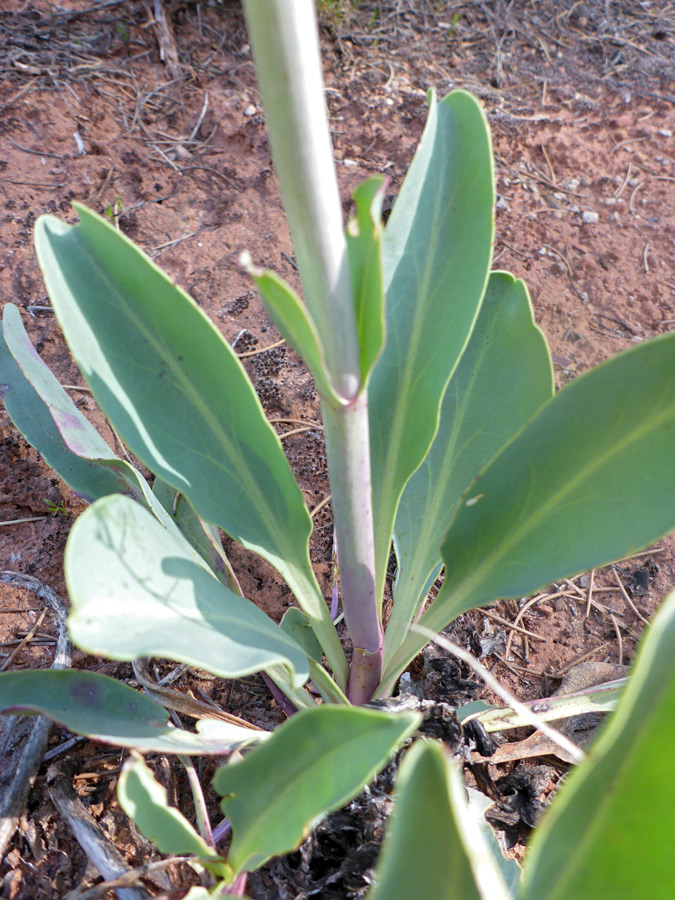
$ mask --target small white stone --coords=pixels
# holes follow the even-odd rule
[[[257,111],[255,105],[251,104],[246,107],[244,111],[244,115],[248,117],[251,117],[255,115]]]
[[[659,130],[658,134],[664,137],[671,137],[672,135],[672,130],[667,128],[663,128]]]
[[[504,210],[509,211],[509,206],[507,201],[503,196],[499,196],[496,202],[496,208],[500,210]]]
[[[592,211],[584,210],[581,217],[584,224],[594,224],[598,222],[599,218],[598,213]]]
[[[347,167],[355,167],[357,166],[357,162],[351,159],[348,158],[343,160],[343,164]]]
[[[603,200],[605,206],[611,206],[615,205],[617,201],[616,198],[612,197],[608,197]]]

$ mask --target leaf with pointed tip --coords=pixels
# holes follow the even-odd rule
[[[465,91],[453,91],[438,104],[432,100],[425,131],[384,232],[383,257],[386,300],[386,345],[374,368],[369,384],[369,398],[373,499],[376,534],[377,595],[381,595],[397,507],[403,488],[426,454],[437,428],[441,401],[449,379],[462,354],[478,314],[488,275],[492,249],[494,189],[490,136],[485,115],[477,100]]]
[[[293,607],[287,610],[281,620],[280,627],[289,634],[296,643],[301,646],[307,655],[320,663],[322,658],[321,647],[313,631],[305,614],[300,609]]]
[[[397,778],[395,805],[375,873],[375,886],[367,893],[367,900],[409,900],[413,897],[427,898],[435,900],[512,900],[506,884],[477,824],[467,808],[463,779],[456,766],[447,762],[440,746],[429,741],[419,741],[406,753]]]
[[[311,620],[334,670],[345,678],[347,663],[309,559],[308,540],[313,524],[276,432],[268,422],[253,388],[234,352],[197,305],[128,239],[99,216],[76,203],[81,222],[71,227],[48,215],[40,218],[36,226],[36,248],[53,306],[73,355],[104,413],[140,461],[186,496],[200,517],[220,527],[247,548],[259,553],[281,572]]]
[[[242,761],[221,767],[216,773],[213,783],[216,791],[225,796],[221,806],[232,823],[233,837],[228,859],[236,873],[255,868],[271,857],[294,850],[326,813],[343,805],[355,796],[386,763],[393,750],[419,725],[420,715],[408,712],[389,713],[354,707],[324,705],[295,715],[276,730],[269,742],[269,752],[262,746],[248,753]]]
[[[492,272],[479,315],[468,344],[445,392],[438,431],[427,455],[404,489],[396,520],[398,570],[394,593],[395,603],[386,633],[385,664],[404,638],[426,594],[428,579],[441,561],[440,547],[462,493],[484,467],[553,394],[553,374],[549,350],[544,336],[535,323],[531,304],[525,284],[508,273]]]
[[[105,743],[150,752],[186,754],[207,754],[228,753],[237,747],[267,739],[267,733],[212,719],[199,720],[197,734],[175,728],[170,722],[166,710],[146,696],[109,677],[88,671],[62,670],[23,670],[0,673],[0,712],[16,714],[31,713],[44,715],[74,732]]]
[[[668,334],[634,346],[571,382],[541,409],[531,421],[483,471],[465,495],[441,547],[447,574],[440,592],[421,620],[422,626],[438,632],[461,613],[500,598],[526,596],[552,581],[597,567],[640,550],[675,527],[675,334]],[[405,665],[427,641],[419,635],[410,634],[390,664],[390,672]]]
[[[383,230],[381,218],[384,189],[384,178],[378,175],[372,177],[358,186],[353,193],[357,213],[347,224],[346,236],[353,294],[356,308],[361,362],[361,391],[366,387],[370,374],[384,346],[384,298],[381,243]]]
[[[118,783],[117,794],[121,806],[138,828],[142,835],[162,853],[177,855],[190,855],[198,857],[201,864],[210,871],[223,878],[229,878],[228,865],[201,836],[177,809],[169,805],[166,789],[156,781],[151,771],[140,757],[128,759],[124,765]]]
[[[601,896],[621,900],[647,900],[670,897],[675,883],[675,858],[671,849],[675,830],[675,783],[672,777],[672,748],[675,743],[675,593],[670,594],[644,635],[627,686],[615,711],[592,746],[586,759],[571,773],[535,831],[525,863],[520,900],[595,900]]]
[[[248,256],[244,255],[242,261],[248,273],[254,280],[272,320],[289,345],[300,355],[312,375],[318,391],[326,399],[335,403],[340,402],[325,365],[324,351],[317,330],[309,312],[293,289],[274,273],[254,266]]]
[[[300,688],[309,675],[305,652],[253,603],[226,588],[207,567],[194,560],[194,552],[181,535],[161,525],[147,510],[128,498],[117,495],[99,500],[74,523],[66,548],[65,569],[72,606],[68,627],[74,643],[93,654],[123,660],[156,656],[188,663],[226,678],[235,678],[278,665],[293,689]]]
[[[46,461],[78,495],[89,501],[123,490],[127,487],[116,464],[121,462],[79,410],[35,351],[25,331],[18,309],[13,304],[5,304],[3,316],[3,329],[0,335],[0,387],[5,407],[16,427],[40,453]],[[113,466],[103,465],[104,460]]]

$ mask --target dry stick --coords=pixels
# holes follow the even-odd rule
[[[325,506],[330,502],[332,494],[328,494],[310,513],[310,517],[313,519],[316,514]]]
[[[264,347],[255,350],[237,354],[239,359],[248,358],[265,352],[280,346],[285,343],[285,339],[282,339]]]
[[[517,632],[522,635],[530,637],[535,640],[543,642],[546,642],[547,639],[516,624],[511,623],[506,619],[491,611],[486,609],[481,609],[481,614],[503,625],[508,628]]]
[[[96,885],[83,891],[80,887],[70,892],[63,900],[102,900],[109,891],[137,884],[141,878],[151,875],[154,871],[164,869],[171,865],[190,861],[192,857],[180,856],[174,856],[132,869],[127,870],[116,878]]]
[[[29,631],[12,652],[0,666],[0,673],[9,667],[9,666],[19,653],[32,639],[46,616],[47,610],[43,609],[35,623]]]
[[[50,796],[59,813],[66,820],[76,839],[87,855],[90,861],[105,879],[115,878],[130,871],[122,856],[100,826],[86,809],[72,787],[70,767],[65,764],[51,766],[48,772],[47,779],[50,786]],[[144,900],[150,895],[144,888],[131,887],[118,889],[117,894],[120,900]]]
[[[414,625],[411,629],[423,635],[443,649],[460,659],[472,668],[496,694],[502,698],[507,705],[521,716],[526,722],[539,730],[553,742],[568,753],[576,763],[583,761],[585,755],[579,747],[562,734],[545,722],[527,706],[519,701],[499,683],[492,673],[468,652],[459,646],[451,642],[444,637],[418,625]]]
[[[318,429],[323,430],[323,425],[314,423],[303,420],[291,418],[277,418],[267,420],[272,424],[277,424],[296,423],[300,425],[306,426],[313,429]]]
[[[614,615],[610,613],[610,617],[612,621],[615,631],[617,638],[619,649],[618,664],[623,666],[623,644],[622,637],[620,632],[619,625]]]
[[[313,426],[303,426],[278,435],[279,439],[284,439],[297,434],[302,433],[313,430]]]
[[[47,518],[47,516],[40,516],[36,517],[29,517],[11,520],[0,521],[0,527],[2,526],[20,524],[41,521]]]
[[[519,622],[522,621],[523,616],[530,607],[546,596],[540,593],[530,599],[519,611],[511,627],[515,630],[519,630]],[[510,654],[513,635],[513,630],[508,634],[507,642],[504,654],[505,659],[508,659]]]
[[[592,569],[589,576],[589,582],[587,596],[587,601],[585,617],[586,619],[589,617],[592,604],[593,604],[593,599],[592,595],[594,586],[594,576],[596,570]]]
[[[624,599],[636,615],[645,625],[650,626],[649,620],[644,617],[637,608],[627,592],[623,584],[620,579],[615,567],[613,565],[611,568],[618,586]]]
[[[53,723],[45,717],[39,715],[34,721],[28,738],[25,744],[13,778],[0,797],[0,860],[4,855],[7,847],[14,834],[20,817],[24,812],[26,800],[31,786],[44,755]],[[36,578],[11,571],[0,571],[0,582],[34,591],[39,599],[47,602],[54,612],[58,630],[56,653],[52,668],[57,669],[69,668],[71,664],[71,648],[66,626],[66,610],[64,604],[53,590]]]

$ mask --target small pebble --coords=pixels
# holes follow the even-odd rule
[[[256,108],[252,103],[245,108],[244,113],[245,116],[250,117],[254,116],[256,113]]]
[[[598,222],[599,218],[598,213],[592,211],[584,210],[581,217],[584,224],[594,224]]]
[[[509,211],[509,206],[507,200],[503,197],[499,196],[496,203],[496,208],[502,210]]]
[[[672,136],[672,132],[671,130],[666,128],[662,128],[661,130],[660,128],[658,134],[664,137],[670,137]]]

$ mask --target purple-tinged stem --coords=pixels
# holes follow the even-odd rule
[[[322,408],[325,429],[330,482],[340,568],[340,582],[345,619],[354,648],[354,655],[346,696],[351,703],[360,705],[370,700],[379,683],[382,665],[384,637],[380,619],[380,606],[375,591],[375,562],[372,509],[369,427],[367,393],[364,392],[351,403],[336,409],[325,402]]]
[[[283,712],[289,718],[297,712],[297,708],[266,673],[262,672],[262,678]]]

